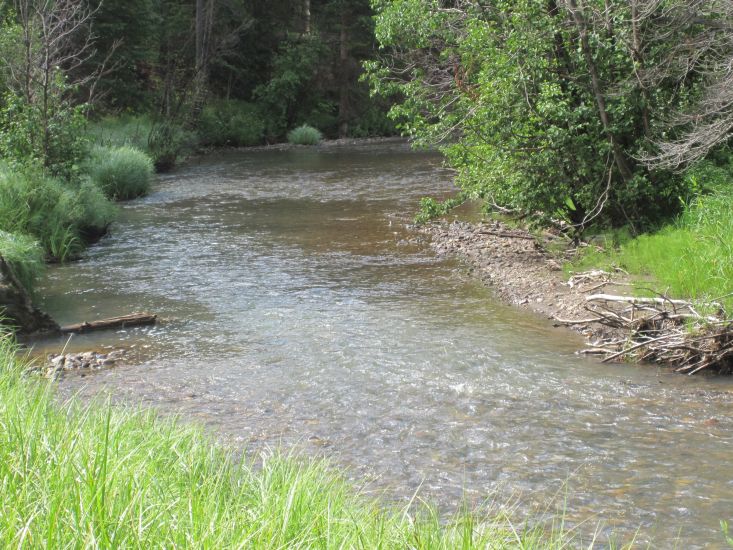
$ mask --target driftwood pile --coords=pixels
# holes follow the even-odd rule
[[[591,314],[588,318],[577,320],[556,319],[560,324],[572,325],[597,323],[610,328],[613,336],[605,336],[591,343],[583,353],[602,355],[604,362],[619,361],[641,361],[669,365],[678,372],[692,374],[704,371],[725,374],[733,374],[733,320],[729,318],[721,305],[716,303],[698,304],[661,295],[654,297],[639,297],[608,294],[589,294],[586,298],[586,310]],[[610,274],[596,271],[576,276],[567,284],[589,283],[597,282],[589,290],[596,290],[610,283]]]

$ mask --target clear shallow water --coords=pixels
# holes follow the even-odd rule
[[[329,457],[348,468],[351,476],[390,498],[405,499],[416,493],[450,510],[463,499],[479,503],[497,493],[517,496],[525,509],[541,508],[555,495],[571,521],[603,522],[608,531],[654,541],[654,547],[724,547],[718,520],[733,520],[733,380],[682,377],[647,367],[602,365],[573,355],[583,341],[537,317],[497,303],[490,291],[463,274],[458,263],[438,259],[403,229],[420,196],[451,191],[450,177],[435,154],[413,152],[400,143],[329,149],[235,152],[212,155],[161,178],[150,197],[126,204],[113,232],[76,264],[51,268],[42,291],[45,308],[63,324],[143,310],[157,312],[165,321],[158,326],[75,338],[68,347],[82,350],[120,344],[130,347],[143,363],[83,377],[66,377],[61,390],[91,396],[105,390],[121,401],[151,404],[205,423],[228,440],[252,449],[279,445]],[[55,351],[66,342],[44,344]]]

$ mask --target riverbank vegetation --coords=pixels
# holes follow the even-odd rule
[[[610,271],[620,268],[632,275],[638,282],[639,290],[679,298],[688,298],[700,303],[717,303],[733,313],[733,242],[730,238],[733,232],[733,167],[727,162],[721,166],[706,161],[687,173],[691,186],[698,190],[682,206],[682,212],[673,220],[655,232],[634,237],[627,231],[602,232],[589,238],[590,244],[570,266],[575,271],[598,268]]]
[[[103,2],[0,0],[0,188],[0,230],[4,235],[1,252],[29,290],[40,271],[35,240],[49,262],[75,259],[87,244],[104,234],[115,216],[112,200],[127,200],[147,193],[152,181],[152,168],[163,172],[200,147],[261,145],[285,140],[313,144],[325,137],[363,137],[392,134],[396,129],[386,115],[386,101],[370,97],[368,85],[360,81],[361,61],[377,55],[369,0],[309,0],[296,5],[283,1],[255,3],[244,0],[219,1]]]
[[[418,219],[422,223],[468,200],[482,200],[487,211],[509,215],[531,226],[553,227],[566,236],[570,249],[589,240],[593,246],[581,247],[573,269],[618,267],[630,272],[647,292],[695,301],[715,310],[714,333],[720,334],[721,372],[728,372],[729,311],[732,304],[730,231],[733,218],[730,139],[733,134],[733,112],[730,101],[733,78],[733,10],[730,3],[716,0],[677,1],[635,0],[631,2],[597,1],[444,2],[433,0],[376,1],[376,34],[385,56],[366,64],[373,91],[395,101],[390,113],[401,129],[420,143],[439,146],[456,172],[460,192],[445,202],[425,198]],[[620,349],[665,336],[640,326],[638,335],[618,343]],[[707,327],[692,338],[710,338]],[[631,313],[631,327],[641,321]]]
[[[513,525],[506,515],[485,509],[461,512],[448,522],[440,518],[437,511],[419,504],[404,510],[387,508],[357,491],[327,464],[270,453],[253,462],[238,460],[229,452],[209,440],[199,429],[143,412],[96,403],[84,406],[73,400],[62,404],[54,395],[52,386],[24,376],[25,364],[16,358],[16,348],[9,334],[0,335],[0,544],[7,547],[74,547],[305,548],[564,548],[583,540],[563,526],[561,520],[543,526]]]

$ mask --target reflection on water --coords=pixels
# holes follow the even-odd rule
[[[146,362],[62,382],[63,391],[91,394],[108,389],[117,399],[155,405],[200,420],[230,440],[256,448],[266,445],[297,446],[346,466],[355,479],[372,479],[370,486],[395,498],[407,498],[416,491],[450,509],[463,497],[478,503],[497,491],[518,495],[525,505],[546,502],[568,483],[566,513],[570,520],[603,521],[609,530],[626,535],[640,528],[639,540],[655,540],[655,546],[714,547],[722,543],[718,520],[733,519],[733,466],[730,458],[733,424],[730,381],[674,376],[649,367],[600,365],[572,354],[583,342],[537,318],[497,303],[486,288],[464,276],[455,263],[437,259],[404,229],[420,195],[450,192],[450,177],[435,154],[411,152],[400,143],[330,149],[235,152],[210,156],[161,179],[152,196],[125,205],[112,234],[90,250],[84,262],[52,268],[43,289],[44,306],[62,323],[148,310],[165,319],[159,326],[76,338],[69,347],[80,350],[123,342]]]

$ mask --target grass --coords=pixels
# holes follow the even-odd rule
[[[56,260],[63,261],[72,257],[83,249],[86,237],[101,234],[111,222],[116,210],[102,192],[89,182],[70,183],[46,176],[40,172],[31,170],[21,171],[13,170],[0,164],[0,230],[14,234],[29,235],[39,242],[48,256]]]
[[[601,242],[603,251],[592,248],[571,266],[573,270],[578,271],[596,267],[605,268],[620,267],[642,281],[639,286],[652,287],[655,292],[668,293],[673,297],[694,299],[702,302],[719,301],[726,307],[727,311],[733,313],[733,190],[730,183],[733,179],[729,171],[725,177],[718,172],[716,184],[708,187],[687,203],[683,213],[671,224],[654,233],[641,235],[633,239],[623,232],[605,235]]]
[[[147,149],[149,136],[153,126],[152,118],[145,116],[124,116],[116,117],[108,116],[89,124],[88,130],[93,142],[97,145],[105,147],[118,147],[125,146],[134,147],[142,151]]]
[[[106,117],[90,124],[88,130],[93,142],[97,145],[104,147],[133,147],[147,154],[152,160],[157,171],[166,171],[173,167],[179,159],[192,151],[198,145],[198,136],[176,124],[155,122],[150,116],[144,115],[132,116]]]
[[[314,128],[305,124],[292,130],[287,135],[288,143],[302,145],[316,145],[321,141],[322,135],[320,131]]]
[[[254,464],[235,460],[231,453],[208,440],[198,428],[143,412],[96,403],[84,406],[75,401],[62,404],[54,397],[52,386],[20,374],[24,361],[16,359],[14,343],[8,335],[0,336],[0,547],[91,548],[446,548],[569,548],[580,541],[559,524],[546,529],[512,525],[504,515],[464,511],[448,522],[441,520],[434,509],[422,506],[414,513],[386,508],[354,490],[337,472],[324,463],[271,454]]]
[[[35,239],[26,235],[8,233],[4,231],[0,231],[0,255],[8,264],[19,281],[28,292],[32,291],[35,283],[45,269],[43,251]]]
[[[147,154],[129,145],[106,147],[98,146],[92,149],[87,165],[87,171],[93,183],[99,187],[111,200],[125,200],[135,198],[147,194],[150,189],[154,173],[154,168],[152,160]]]
[[[198,131],[202,144],[217,146],[250,146],[261,145],[264,141],[265,123],[256,105],[240,101],[230,100],[219,100],[208,105],[203,109],[198,124]]]

